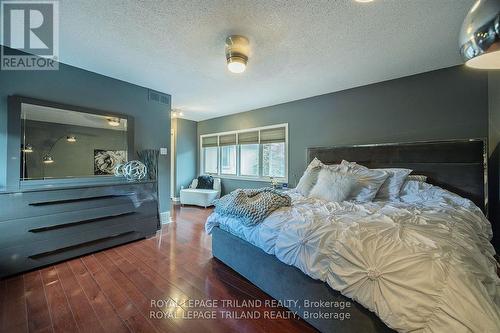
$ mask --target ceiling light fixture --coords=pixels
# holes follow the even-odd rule
[[[75,136],[73,135],[68,136],[66,138],[67,142],[73,143],[77,141]]]
[[[477,0],[468,13],[462,24],[459,41],[460,43],[460,52],[467,66],[479,69],[500,69],[500,0]]]
[[[361,3],[367,3],[375,1],[373,0],[355,0],[356,2]]]
[[[118,118],[108,118],[107,120],[109,125],[113,127],[116,127],[120,125],[120,119]]]
[[[229,71],[236,74],[243,73],[246,69],[247,64],[248,60],[249,46],[249,42],[247,38],[243,36],[237,35],[233,35],[226,38],[225,50],[227,65]]]

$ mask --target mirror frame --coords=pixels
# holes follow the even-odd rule
[[[113,179],[117,178],[113,176],[101,176],[97,177],[91,176],[87,177],[63,178],[32,180],[22,180],[20,172],[21,168],[19,164],[21,159],[21,150],[18,148],[21,147],[23,135],[21,113],[23,103],[49,107],[78,112],[110,117],[117,117],[127,120],[127,157],[129,161],[135,159],[134,132],[134,118],[130,115],[114,112],[73,105],[22,96],[16,95],[8,96],[7,153],[7,175],[6,180],[7,186],[18,186],[22,184],[64,183],[92,181],[99,181]]]

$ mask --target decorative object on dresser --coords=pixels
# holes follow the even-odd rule
[[[155,183],[157,194],[158,192],[158,161],[160,153],[160,149],[145,149],[137,152],[138,158],[145,164],[147,171],[147,176],[149,181],[154,181]],[[158,219],[158,229],[162,228],[161,227],[160,219]],[[158,212],[158,213],[160,217],[160,212]]]
[[[116,165],[114,172],[115,176],[121,176],[125,177],[129,181],[134,181],[141,180],[145,178],[147,173],[147,168],[142,162],[137,160],[133,160],[128,162],[124,164],[120,164]]]
[[[158,164],[159,150],[157,149],[146,149],[137,152],[137,155],[140,161],[144,163],[147,169],[147,174],[148,180],[157,180]]]

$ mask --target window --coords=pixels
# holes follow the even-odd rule
[[[218,138],[218,142],[220,147],[221,153],[221,174],[230,175],[237,175],[236,165],[237,161],[236,156],[236,134],[232,133],[233,134],[220,135]]]
[[[212,136],[210,137],[206,137],[202,139],[203,153],[203,161],[204,165],[203,168],[205,173],[214,174],[218,174],[218,136]]]
[[[244,144],[240,146],[240,167],[241,169],[240,174],[243,176],[259,176],[259,148],[260,150],[259,144]]]
[[[236,175],[236,145],[233,145],[229,146],[225,146],[221,147],[221,172],[222,174],[231,175]]]
[[[204,149],[205,172],[207,173],[216,174],[218,173],[218,151],[217,147],[209,147]]]
[[[284,141],[279,143],[275,143],[263,144],[263,174],[264,176],[281,178],[285,177],[286,173],[285,170],[286,166],[285,161],[285,145]]]
[[[287,168],[288,152],[287,140],[288,134],[288,129],[287,124],[270,126],[239,131],[202,135],[200,139],[201,141],[201,165],[202,173],[207,173],[224,177],[267,181],[271,178],[276,178],[280,181],[287,182],[288,172]]]

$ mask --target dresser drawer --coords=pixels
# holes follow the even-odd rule
[[[27,243],[6,248],[0,249],[0,277],[10,275],[27,270],[74,257],[145,237],[150,235],[154,232],[157,221],[157,217],[146,217],[139,220],[132,218],[123,219],[120,223],[112,224],[90,229],[83,233],[76,233],[63,237],[59,237],[57,241],[51,240],[46,240]]]
[[[154,184],[138,184],[134,185],[118,185],[106,187],[84,188],[31,192],[24,192],[0,195],[0,222],[2,221],[47,215],[59,213],[125,204],[133,206],[139,206],[142,201],[156,201],[151,188]]]
[[[0,222],[0,249],[17,245],[20,242],[34,242],[44,240],[57,240],[61,237],[77,233],[84,233],[94,228],[101,228],[105,226],[128,222],[129,220],[138,221],[147,218],[157,218],[157,202],[147,201],[141,203],[139,207],[135,207],[130,203],[66,212],[35,217],[31,217]]]

